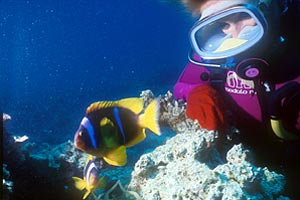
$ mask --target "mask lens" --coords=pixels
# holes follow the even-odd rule
[[[192,29],[191,34],[191,38],[194,49],[201,57],[206,58],[211,58],[232,56],[244,51],[249,48],[255,44],[260,40],[264,33],[264,29],[261,23],[256,16],[247,11],[244,9],[241,11],[236,12],[232,10],[228,13],[223,13],[219,16],[217,15],[201,22],[201,21]]]

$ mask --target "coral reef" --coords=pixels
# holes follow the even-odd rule
[[[36,153],[32,153],[32,150],[39,145],[31,143],[29,138],[21,142],[17,140],[3,127],[3,154],[3,175],[3,199],[76,199],[80,194],[73,186],[73,182],[69,179],[74,175],[82,174],[79,162],[80,158],[84,156],[79,151],[75,151],[74,145],[70,142],[64,143],[53,148],[45,144],[43,145],[43,151]],[[3,122],[12,118],[8,118],[3,116]]]
[[[178,101],[173,98],[173,94],[169,91],[167,91],[167,92],[161,100],[161,113],[160,122],[164,122],[178,133],[180,133],[185,132],[188,127],[192,127],[190,126],[192,122],[192,121],[187,118],[185,114],[186,103],[182,101]]]
[[[174,100],[172,93],[168,91],[164,96],[160,96],[160,124],[164,127],[171,127],[176,133],[169,134],[168,131],[163,131],[161,136],[151,139],[151,134],[146,138],[144,143],[128,150],[128,164],[123,167],[109,166],[99,158],[99,165],[101,169],[101,176],[105,176],[107,184],[104,190],[96,191],[97,199],[145,199],[149,200],[170,199],[289,199],[284,192],[286,180],[284,176],[273,171],[266,167],[257,167],[254,162],[256,155],[252,155],[251,151],[245,148],[242,144],[230,141],[214,132],[203,129],[198,122],[188,119],[185,114],[185,102]],[[18,142],[4,129],[3,134],[3,141],[5,145],[3,151],[4,158],[3,162],[4,184],[4,199],[78,199],[82,196],[81,192],[75,188],[71,176],[82,177],[83,170],[87,155],[75,149],[73,142],[69,141],[56,146],[51,146],[45,143],[36,144],[30,142],[30,138],[16,138]],[[150,90],[145,90],[139,95],[144,99],[145,107],[156,97]],[[9,115],[3,115],[3,122],[12,119]],[[88,199],[93,200],[94,196],[90,195]],[[34,151],[38,147],[41,151]]]
[[[126,190],[123,185],[122,185],[120,180],[118,180],[113,186],[104,193],[100,194],[96,199],[98,200],[103,199],[105,200],[116,199],[120,200],[125,199],[123,200],[128,199],[126,200],[132,199],[137,200],[141,200],[141,198],[136,192],[132,191]],[[118,189],[120,190],[117,190]]]
[[[164,124],[169,126],[179,134],[168,140],[165,145],[159,146],[152,152],[142,155],[135,165],[131,180],[128,187],[131,190],[137,191],[143,199],[249,199],[289,199],[286,197],[282,196],[285,183],[285,177],[272,171],[267,168],[256,167],[253,163],[253,157],[248,149],[243,148],[241,144],[235,145],[229,145],[217,137],[217,133],[213,131],[209,131],[201,128],[197,121],[192,121],[185,116],[185,103],[174,100],[171,92],[168,92],[161,100],[161,116],[160,121]],[[154,96],[151,91],[144,91],[141,95],[145,102],[150,102]]]
[[[184,133],[187,131],[196,131],[200,129],[200,125],[192,120],[186,117],[185,112],[186,106],[186,102],[182,101],[178,101],[174,99],[173,95],[170,91],[166,91],[168,92],[162,97],[160,97],[160,107],[161,105],[160,113],[160,117],[159,121],[162,126],[168,126],[172,128],[176,133]],[[146,106],[147,105],[155,98],[155,97],[151,90],[146,90],[141,92],[140,96],[144,101]]]
[[[76,149],[74,145],[70,140],[64,143],[54,146],[44,143],[38,144],[30,142],[28,138],[21,142],[14,139],[15,136],[10,135],[4,127],[3,132],[3,142],[5,144],[3,151],[3,193],[3,199],[78,199],[82,196],[81,192],[75,188],[71,176],[82,176],[84,166],[88,155]],[[101,169],[101,175],[105,174],[108,184],[104,191],[99,191],[97,199],[139,199],[138,195],[133,191],[128,191],[122,186],[121,182],[128,182],[132,171],[133,166],[127,166],[120,168],[110,166],[102,161],[102,159],[97,159],[97,163]],[[3,118],[3,122],[12,119],[7,113]],[[92,195],[87,199],[96,199]]]
[[[30,153],[30,150],[24,150],[29,148],[24,147],[23,151],[24,152],[26,151],[29,156],[33,159],[42,160],[48,163],[48,167],[55,168],[60,168],[63,164],[63,166],[68,165],[72,166],[72,168],[75,168],[81,170],[84,168],[85,162],[87,158],[87,154],[81,152],[76,149],[73,143],[69,139],[68,141],[59,145],[52,147],[45,143],[41,144],[43,145],[43,150],[37,153]],[[28,143],[27,145],[30,146],[35,144]]]
[[[212,133],[205,131],[199,131],[194,133],[192,132],[183,134],[179,134],[167,141],[165,145],[156,148],[153,152],[143,155],[136,164],[133,172],[131,181],[128,189],[136,191],[141,195],[143,199],[240,199],[275,199],[281,195],[283,191],[285,182],[284,176],[270,171],[266,168],[260,168],[251,164],[251,157],[248,150],[242,148],[242,145],[234,145],[227,153],[227,163],[223,162],[219,153],[214,146],[208,146],[205,138],[209,138]]]

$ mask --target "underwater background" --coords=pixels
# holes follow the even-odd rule
[[[82,177],[82,170],[78,158],[79,151],[74,149],[73,138],[87,107],[95,101],[114,100],[130,97],[139,97],[142,91],[149,89],[157,96],[164,94],[173,87],[188,60],[187,56],[190,49],[188,34],[195,20],[183,7],[176,4],[167,3],[162,0],[131,0],[127,1],[117,0],[112,1],[94,0],[0,0],[0,110],[10,115],[12,119],[4,125],[9,134],[20,136],[27,135],[29,138],[26,144],[35,143],[33,150],[28,147],[26,158],[18,163],[15,158],[25,157],[17,155],[6,165],[14,169],[10,171],[14,187],[14,197],[23,197],[23,199],[54,199],[51,195],[56,194],[55,199],[81,199],[82,193],[73,187],[72,176]],[[162,136],[158,137],[152,133],[147,134],[147,138],[141,143],[128,150],[128,165],[119,168],[106,165],[101,171],[111,182],[121,180],[124,185],[129,183],[135,165],[143,154],[151,152],[174,136],[175,132],[169,128],[162,126]],[[267,186],[262,189],[250,188],[252,196],[263,194],[271,200],[274,195],[280,199],[290,199],[281,196],[284,183],[282,176],[251,165],[251,170],[258,173],[248,177],[247,184],[256,178],[260,181],[265,178],[264,173],[269,173],[272,180],[265,181]],[[226,164],[214,150],[210,152],[204,151],[204,163],[210,163],[214,158],[214,166],[219,165],[225,168],[229,165],[234,169],[236,165]],[[168,144],[185,152],[191,150],[192,142],[181,146],[176,143],[181,134]],[[198,152],[191,152],[191,158],[203,151],[200,144]],[[176,159],[175,153],[164,147],[159,153],[171,152]],[[200,177],[198,181],[203,179],[197,164],[195,169]],[[190,138],[195,137],[195,141],[202,141],[200,136],[188,135]],[[183,160],[183,166],[194,163]],[[240,150],[237,155],[244,154],[244,150]],[[290,185],[296,191],[297,184]],[[15,148],[15,142],[8,146]],[[244,178],[237,171],[236,176]],[[4,164],[2,174],[6,173]],[[244,180],[239,184],[244,187]],[[182,167],[175,162],[174,166]],[[23,154],[18,148],[17,153]],[[176,184],[181,187],[186,184]],[[245,165],[249,168],[248,160]],[[7,144],[2,144],[4,149]],[[299,191],[295,196],[300,196]],[[30,154],[34,151],[38,154]],[[169,171],[175,171],[175,167]]]
[[[10,133],[17,135],[28,135],[31,141],[39,143],[44,142],[51,144],[58,144],[69,139],[73,140],[74,133],[77,129],[86,108],[90,103],[101,100],[112,100],[139,95],[142,90],[150,89],[157,95],[161,94],[172,88],[184,67],[187,60],[187,53],[189,49],[188,32],[194,20],[180,6],[161,2],[157,0],[145,1],[130,0],[126,1],[119,0],[109,1],[91,0],[87,1],[81,0],[52,1],[48,0],[38,1],[25,1],[1,0],[0,5],[1,10],[0,15],[0,103],[2,111],[10,114],[13,119],[6,127]]]

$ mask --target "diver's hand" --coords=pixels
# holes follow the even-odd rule
[[[194,88],[190,93],[187,100],[187,105],[186,114],[188,118],[195,120],[197,119],[201,127],[205,128],[209,130],[216,130],[220,132],[224,132],[225,126],[225,119],[224,115],[225,111],[225,106],[223,101],[219,93],[215,89],[208,85],[202,85]]]

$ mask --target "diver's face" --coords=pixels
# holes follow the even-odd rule
[[[233,15],[231,15],[223,21],[223,25],[222,30],[225,34],[230,35],[231,35],[232,38],[238,38],[239,35],[244,28],[248,26],[255,26],[256,24],[255,20],[248,15],[243,16],[243,13],[237,13]]]
[[[232,38],[239,38],[240,33],[244,31],[246,32],[252,30],[257,25],[255,21],[249,14],[245,13],[236,13],[230,15],[219,21],[217,22],[221,24],[221,29],[224,33]],[[245,0],[246,1],[241,0],[234,2],[229,7],[228,2],[227,2],[223,0],[206,0],[199,8],[200,13],[204,15],[200,17],[214,15],[230,7],[235,6],[243,2],[248,2]]]

